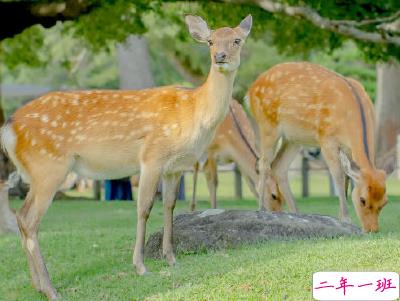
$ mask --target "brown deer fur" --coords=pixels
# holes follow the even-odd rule
[[[24,179],[30,183],[30,191],[17,217],[23,243],[27,256],[34,287],[51,299],[57,299],[57,294],[50,281],[45,264],[39,249],[38,236],[39,223],[50,204],[57,189],[70,171],[95,179],[118,178],[132,175],[140,170],[140,179],[137,209],[137,230],[133,261],[139,274],[146,273],[143,256],[146,225],[152,206],[157,185],[162,175],[164,186],[164,220],[163,253],[172,266],[175,262],[172,246],[172,217],[175,204],[177,185],[182,171],[195,163],[210,143],[217,127],[223,120],[228,111],[236,71],[240,63],[240,50],[251,28],[251,16],[246,17],[237,28],[225,27],[211,31],[204,20],[195,16],[185,16],[189,31],[196,40],[209,44],[212,64],[205,84],[193,90],[172,86],[133,91],[87,91],[53,92],[38,98],[16,111],[11,120],[3,129],[1,141]]]
[[[292,160],[301,145],[316,145],[320,146],[339,193],[342,220],[349,220],[344,189],[345,173],[355,181],[355,188],[352,194],[352,199],[358,216],[365,231],[378,231],[378,218],[380,211],[387,201],[385,189],[385,172],[375,168],[374,129],[375,122],[373,109],[371,101],[361,85],[353,79],[347,79],[318,65],[307,63],[284,63],[273,67],[268,71],[260,75],[250,88],[249,93],[251,108],[260,129],[260,145],[261,149],[259,189],[261,199],[265,192],[263,178],[268,174],[275,176],[283,196],[291,208],[296,208],[288,184],[287,171]],[[275,145],[280,137],[284,139],[274,162]],[[272,172],[271,167],[272,162],[274,166]]]

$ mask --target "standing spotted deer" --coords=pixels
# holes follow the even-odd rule
[[[214,138],[207,150],[207,159],[203,167],[203,170],[205,175],[210,196],[211,208],[217,208],[217,189],[218,183],[217,162],[229,163],[234,162],[238,165],[241,172],[249,185],[250,190],[252,191],[256,198],[258,198],[258,193],[255,186],[258,181],[258,176],[257,163],[259,156],[255,142],[255,135],[251,124],[245,112],[242,107],[236,100],[232,100],[230,107],[230,111],[223,122],[218,128]],[[282,199],[278,188],[275,182],[272,178],[268,177],[265,183],[268,187],[274,202],[272,206],[272,211],[281,211],[281,205]],[[196,192],[197,173],[198,167],[195,167],[194,180],[194,191],[192,200],[190,205],[191,211],[195,210],[196,204]],[[267,206],[263,200],[259,207],[264,210]]]
[[[386,173],[375,168],[374,127],[375,123],[373,107],[371,101],[361,85],[356,81],[342,76],[317,65],[304,63],[286,63],[277,65],[259,76],[250,88],[248,93],[252,110],[260,130],[260,146],[261,150],[259,191],[261,199],[264,194],[268,195],[264,188],[263,178],[272,174],[277,181],[282,194],[292,211],[297,211],[288,183],[287,172],[290,164],[301,145],[315,145],[319,146],[335,182],[340,201],[340,216],[342,220],[349,221],[345,190],[345,173],[356,183],[352,195],[352,200],[363,229],[368,232],[378,231],[378,217],[381,210],[387,202],[385,183]],[[279,137],[283,138],[282,145],[274,160],[274,149]]]
[[[2,130],[2,143],[24,179],[30,183],[30,191],[17,216],[18,223],[27,257],[34,287],[52,300],[57,298],[57,293],[51,283],[38,243],[38,230],[40,221],[51,203],[55,193],[69,172],[73,171],[82,176],[97,179],[119,178],[129,176],[140,171],[140,179],[137,208],[137,230],[133,259],[138,274],[142,275],[146,273],[143,256],[146,225],[153,204],[153,200],[160,177],[163,177],[164,220],[163,253],[170,265],[175,263],[172,245],[172,220],[177,188],[182,171],[191,166],[198,160],[213,138],[216,129],[228,112],[235,75],[240,63],[240,51],[251,29],[252,19],[249,15],[235,28],[224,27],[211,31],[204,20],[196,16],[186,16],[186,22],[193,38],[210,46],[211,68],[206,82],[198,88],[190,90],[174,86],[161,87],[152,89],[125,91],[92,91],[54,92],[43,96],[18,109]]]

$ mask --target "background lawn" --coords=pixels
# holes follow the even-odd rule
[[[147,259],[146,263],[152,274],[141,278],[135,274],[131,261],[135,231],[136,213],[135,202],[57,201],[51,206],[42,223],[40,239],[42,248],[53,283],[65,300],[311,300],[311,285],[312,273],[319,271],[391,271],[400,272],[400,197],[390,197],[390,201],[381,214],[381,232],[360,238],[282,242],[269,242],[257,245],[245,246],[233,250],[212,252],[205,254],[178,256],[178,266],[170,269],[164,261]],[[17,236],[0,237],[0,300],[46,300],[31,288],[26,259]],[[257,209],[254,197],[238,201],[229,198],[233,193],[232,176],[227,174],[220,177],[220,208]],[[334,198],[319,196],[305,199],[297,199],[301,212],[326,214],[338,216],[338,201]],[[148,224],[149,234],[162,226],[162,202],[156,202]],[[199,209],[208,208],[209,204],[205,200],[207,195],[203,181],[199,188]],[[316,178],[311,190],[316,195],[326,194],[320,181]],[[175,214],[187,211],[188,202],[178,202]],[[398,183],[390,180],[389,193],[397,192]],[[17,208],[22,202],[13,200],[12,205]],[[356,221],[353,208],[349,202],[353,220]],[[191,186],[188,180],[187,193]],[[295,179],[293,185],[299,185]]]

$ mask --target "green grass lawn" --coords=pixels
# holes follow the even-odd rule
[[[65,300],[311,300],[311,281],[313,273],[319,271],[391,271],[400,272],[400,197],[391,197],[390,202],[381,213],[381,233],[358,238],[280,242],[269,242],[257,245],[246,246],[232,250],[211,252],[207,254],[178,256],[178,267],[171,268],[162,260],[146,259],[146,263],[152,274],[141,278],[135,274],[131,260],[135,231],[136,213],[136,202],[57,201],[50,208],[42,223],[40,237],[41,247],[54,285]],[[31,288],[26,260],[19,239],[14,236],[0,237],[0,300],[46,300]],[[297,200],[301,212],[326,214],[337,216],[339,202],[334,198],[320,196]],[[224,208],[256,209],[256,202],[252,197],[239,201],[232,200],[233,188],[227,174],[221,178],[220,206]],[[148,234],[162,226],[162,203],[156,202],[148,224]],[[199,186],[200,208],[208,208],[206,189]],[[175,214],[187,211],[187,202],[178,202]],[[396,191],[396,184],[389,184],[389,191]],[[317,180],[321,196],[325,193]],[[13,201],[12,205],[17,208],[21,202]],[[352,220],[356,220],[351,203]],[[318,195],[318,189],[310,190]],[[246,188],[245,197],[250,196]],[[187,186],[189,192],[190,182]]]

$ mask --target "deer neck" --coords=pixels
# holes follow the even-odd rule
[[[373,148],[374,146],[373,144],[369,144],[367,149],[363,144],[368,143],[368,141],[358,141],[361,139],[353,139],[351,143],[352,155],[352,157],[355,163],[361,168],[365,170],[373,170],[375,167],[374,160],[373,156],[374,152],[373,150],[371,152],[371,147]]]
[[[198,122],[195,124],[207,129],[215,129],[223,120],[227,114],[232,96],[233,85],[236,73],[236,71],[225,73],[219,72],[212,66],[206,82],[199,88],[199,97],[197,97],[196,105],[195,120]]]
[[[374,168],[373,160],[373,158],[369,158],[365,155],[364,150],[354,147],[352,151],[352,157],[354,162],[362,169],[368,171],[372,171]]]

